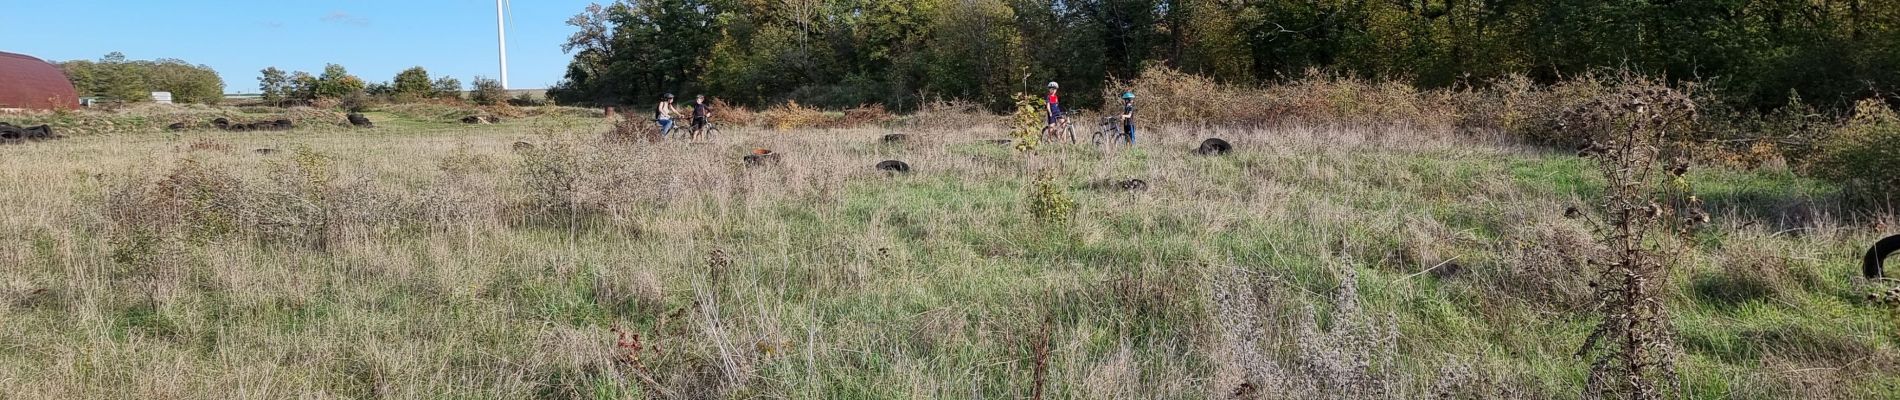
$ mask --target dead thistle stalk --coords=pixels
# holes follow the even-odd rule
[[[1687,95],[1655,82],[1639,80],[1623,91],[1607,95],[1574,110],[1567,120],[1579,122],[1578,128],[1596,131],[1599,139],[1586,146],[1585,156],[1595,158],[1607,184],[1599,205],[1605,218],[1597,230],[1600,242],[1606,247],[1608,262],[1591,261],[1603,268],[1593,286],[1595,293],[1595,309],[1603,318],[1576,354],[1593,359],[1584,395],[1592,399],[1613,398],[1646,399],[1681,397],[1680,382],[1675,363],[1678,351],[1666,308],[1667,256],[1652,249],[1661,238],[1651,234],[1667,229],[1676,214],[1691,213],[1666,206],[1686,203],[1657,197],[1682,195],[1669,189],[1664,154],[1669,134],[1693,119],[1697,109]]]

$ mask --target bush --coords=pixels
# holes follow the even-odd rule
[[[461,100],[463,96],[463,87],[461,82],[457,79],[445,76],[434,81],[432,85],[432,92],[433,96],[439,98]]]
[[[422,67],[418,66],[404,70],[394,77],[390,86],[391,94],[400,97],[412,97],[421,98],[434,96],[434,88],[427,71]]]
[[[534,107],[548,105],[545,98],[536,97],[532,92],[524,92],[508,100],[507,104],[512,106],[521,107]]]
[[[1900,190],[1900,115],[1879,100],[1864,100],[1857,105],[1854,117],[1832,135],[1821,142],[1809,169],[1815,176],[1839,183],[1849,199],[1870,204],[1895,205],[1897,198],[1892,193]]]
[[[498,81],[483,77],[476,77],[472,83],[474,90],[470,96],[470,100],[480,105],[486,106],[499,104],[507,99],[506,91]]]
[[[800,104],[796,101],[790,101],[767,109],[761,113],[763,122],[773,128],[781,131],[795,129],[817,127],[821,125],[825,125],[830,117],[821,110]]]
[[[1033,151],[1038,147],[1041,137],[1041,130],[1045,121],[1042,116],[1043,111],[1039,105],[1040,100],[1033,96],[1019,92],[1015,97],[1015,108],[1009,128],[1014,140],[1015,148],[1019,151]]]
[[[1057,184],[1053,173],[1045,171],[1037,177],[1028,199],[1030,212],[1037,221],[1052,225],[1068,223],[1073,217],[1075,210],[1075,201]]]

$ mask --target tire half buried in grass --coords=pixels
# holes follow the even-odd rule
[[[895,160],[886,160],[876,164],[876,169],[884,171],[898,173],[907,173],[910,171],[910,167],[906,162]]]
[[[1223,155],[1232,151],[1232,145],[1228,142],[1222,139],[1216,138],[1210,138],[1203,141],[1194,152],[1199,155]]]
[[[1884,260],[1894,253],[1900,250],[1900,234],[1884,238],[1876,243],[1866,252],[1863,263],[1863,274],[1868,279],[1879,279],[1884,277]]]
[[[780,164],[781,159],[780,154],[764,149],[755,149],[752,154],[747,155],[742,158],[747,167],[757,167]]]

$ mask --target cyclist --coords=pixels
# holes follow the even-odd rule
[[[1058,92],[1059,86],[1057,82],[1051,81],[1046,85],[1048,92],[1046,99],[1046,110],[1048,114],[1048,120],[1044,130],[1045,137],[1058,135],[1060,126],[1066,123],[1066,119],[1063,114],[1060,106]]]
[[[690,138],[698,138],[701,134],[705,132],[711,114],[709,106],[706,102],[704,94],[697,95],[692,106],[692,122]]]
[[[1133,120],[1133,115],[1135,111],[1134,99],[1135,97],[1132,91],[1122,93],[1121,97],[1123,101],[1123,112],[1120,116],[1122,123],[1122,129],[1126,135],[1125,139],[1128,145],[1134,145],[1136,132]]]
[[[662,139],[670,137],[670,132],[673,127],[673,117],[678,114],[673,102],[675,96],[671,93],[667,93],[659,103],[656,108],[656,121],[659,125]]]

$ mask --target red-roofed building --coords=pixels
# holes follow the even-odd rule
[[[60,68],[37,58],[19,54],[0,52],[0,109],[20,109],[39,110],[74,109],[79,106],[79,97],[75,88]]]

